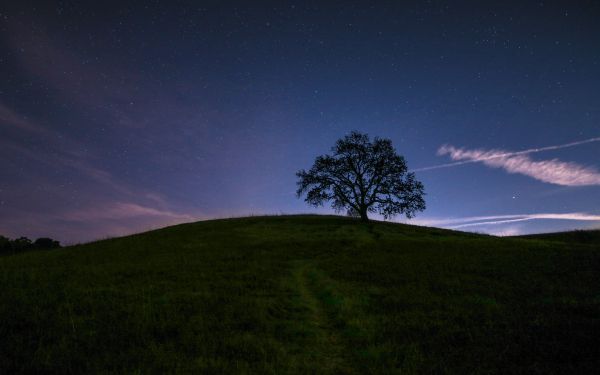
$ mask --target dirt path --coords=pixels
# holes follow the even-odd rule
[[[316,273],[309,263],[299,262],[294,269],[294,279],[301,302],[309,311],[308,320],[314,334],[314,347],[309,349],[314,355],[314,359],[321,364],[322,373],[349,374],[354,373],[349,365],[345,362],[345,349],[339,333],[327,313],[326,308],[323,303],[319,298],[319,292],[316,277]]]

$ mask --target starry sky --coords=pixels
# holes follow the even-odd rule
[[[210,1],[80,2],[5,2],[0,7],[0,232],[4,236],[53,237],[69,244],[137,232],[181,222],[244,215],[310,213],[333,213],[328,207],[314,209],[295,197],[296,170],[310,167],[316,155],[328,153],[335,140],[354,130],[390,139],[425,186],[428,208],[411,223],[504,235],[600,227],[600,2],[571,0],[560,2],[536,1],[417,1],[359,2],[351,1],[245,2]]]

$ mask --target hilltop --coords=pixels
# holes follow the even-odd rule
[[[600,242],[596,239],[585,241],[556,240],[550,236],[503,238],[398,224],[376,222],[365,224],[349,218],[326,216],[283,216],[217,220],[178,225],[140,234],[47,251],[36,251],[0,258],[0,373],[191,373],[458,373],[592,373],[600,366]]]

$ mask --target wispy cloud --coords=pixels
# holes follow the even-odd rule
[[[106,207],[88,208],[84,210],[69,212],[61,215],[60,219],[71,221],[84,221],[107,220],[117,220],[133,218],[141,218],[141,217],[162,219],[174,221],[191,221],[197,219],[197,217],[186,213],[181,213],[164,209],[158,209],[154,207],[146,206],[131,202],[115,202]]]
[[[594,168],[580,165],[572,162],[566,162],[555,159],[536,161],[529,158],[528,154],[560,149],[577,146],[600,141],[600,136],[580,141],[564,144],[524,150],[515,152],[503,150],[488,150],[480,149],[470,150],[449,145],[445,145],[439,148],[438,155],[448,155],[456,162],[415,169],[412,171],[425,171],[451,167],[473,163],[479,163],[496,168],[501,168],[510,173],[516,173],[526,175],[543,182],[565,186],[575,186],[600,185],[600,172]]]
[[[425,171],[446,168],[467,164],[481,162],[485,160],[497,158],[518,156],[519,155],[524,155],[546,151],[557,150],[582,145],[595,142],[600,142],[600,137],[595,137],[584,140],[572,142],[564,144],[535,148],[514,152],[497,150],[492,153],[492,151],[486,151],[489,153],[485,157],[481,157],[477,159],[470,159],[449,163],[442,164],[414,169],[412,171],[416,172],[421,171]],[[441,152],[452,146],[444,145],[438,150],[438,154],[444,154]]]
[[[14,237],[23,235],[33,238],[48,236],[60,240],[66,244],[70,244],[115,236],[125,235],[133,233],[186,222],[195,221],[206,218],[199,213],[192,214],[167,208],[163,209],[130,201],[116,201],[105,200],[100,203],[93,204],[79,209],[69,209],[57,212],[47,212],[36,210],[13,212],[10,220],[0,220],[0,233]]]
[[[0,102],[0,126],[7,127],[13,127],[24,130],[29,131],[37,132],[41,132],[44,130],[33,124],[28,120],[11,109],[7,106]]]
[[[85,55],[71,46],[57,33],[40,22],[37,28],[27,28],[23,26],[37,22],[24,15],[7,21],[7,33],[1,38],[12,51],[12,57],[27,78],[46,87],[56,102],[63,103],[68,110],[67,115],[53,111],[47,114],[17,106],[9,97],[0,101],[0,170],[10,183],[0,187],[0,234],[15,237],[25,235],[30,237],[47,236],[70,242],[123,234],[198,219],[201,215],[196,208],[168,195],[167,184],[155,183],[150,187],[137,181],[110,155],[110,151],[125,149],[132,161],[146,149],[155,150],[157,141],[172,146],[172,139],[178,140],[179,132],[159,133],[165,118],[183,112],[178,99],[153,88],[156,83],[139,75],[138,70],[116,62],[108,63]],[[150,123],[159,125],[134,134],[136,142],[130,142],[133,128],[145,126]],[[151,151],[147,165],[164,162]],[[114,138],[108,146],[97,139],[109,134]],[[197,106],[182,107],[190,113],[197,113]],[[169,166],[182,163],[183,157],[168,162]],[[81,127],[65,126],[65,122],[76,124],[81,122]],[[187,143],[191,134],[186,134]]]
[[[39,166],[44,166],[50,168],[68,168],[76,171],[83,176],[96,182],[109,187],[123,194],[140,197],[139,189],[134,189],[119,181],[109,172],[95,166],[85,159],[90,155],[80,151],[87,149],[85,145],[60,134],[13,110],[0,101],[0,126],[10,127],[22,136],[27,134],[30,139],[43,140],[45,148],[39,149],[34,149],[8,138],[0,139],[0,145],[5,152],[9,150],[9,154],[28,158]]]
[[[444,146],[439,149],[438,154],[443,155],[447,154],[454,160],[480,162],[488,166],[496,168],[501,168],[510,173],[516,173],[528,176],[543,182],[565,186],[575,186],[600,185],[600,172],[593,168],[584,166],[571,162],[564,162],[557,159],[535,161],[529,158],[526,154],[520,153],[512,153],[501,150],[469,150],[456,148],[452,146]]]
[[[10,174],[12,185],[0,191],[0,202],[3,206],[0,212],[0,233],[12,237],[25,235],[33,238],[47,236],[69,243],[125,234],[178,223],[198,220],[202,216],[191,208],[176,209],[163,194],[133,185],[119,178],[107,170],[97,166],[94,160],[100,160],[101,156],[88,151],[85,144],[64,136],[35,119],[22,114],[0,101],[0,129],[14,136],[0,138],[0,159],[7,161],[5,173]],[[75,181],[74,185],[65,186],[65,180],[39,172],[48,170],[71,176]],[[17,174],[9,169],[11,160],[19,160],[29,166]],[[23,138],[40,142],[43,147],[21,141]],[[44,190],[26,190],[26,186],[42,186]],[[83,199],[84,203],[79,203],[72,196]]]
[[[412,221],[420,225],[445,227],[451,229],[456,229],[479,226],[497,225],[524,221],[537,220],[560,220],[583,221],[595,221],[600,222],[600,215],[577,212],[572,213],[543,213],[521,214],[499,215],[462,217],[458,218],[430,219],[416,221]]]

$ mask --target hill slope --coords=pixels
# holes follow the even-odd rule
[[[533,239],[549,240],[554,241],[558,241],[570,243],[578,243],[594,245],[594,244],[599,245],[600,243],[600,230],[575,230],[573,231],[552,233],[548,233],[529,235],[521,236],[522,238]]]
[[[381,223],[363,224],[347,218],[316,216],[291,216],[219,220],[186,224],[122,238],[113,239],[47,252],[36,252],[0,258],[0,373],[38,372],[55,373],[137,372],[142,373],[419,373],[537,373],[594,372],[600,365],[600,245],[517,238],[497,238],[436,229]]]

